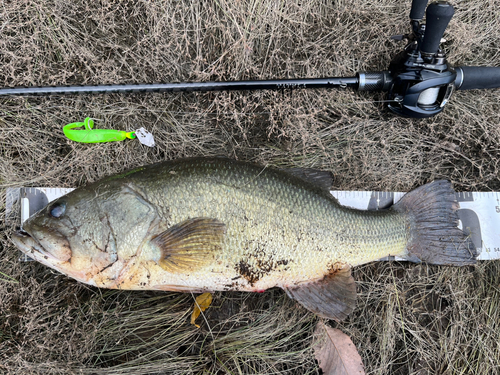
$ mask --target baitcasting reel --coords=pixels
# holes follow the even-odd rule
[[[395,104],[389,104],[388,108],[399,115],[410,117],[429,117],[441,112],[454,90],[457,73],[447,63],[445,52],[439,48],[441,38],[454,13],[454,8],[446,2],[434,2],[427,9],[426,25],[420,23],[425,11],[419,7],[424,2],[414,1],[410,16],[412,23],[413,33],[406,37],[409,41],[404,50],[393,59],[389,67],[392,79],[388,95],[389,100],[394,100]]]
[[[412,30],[411,34],[395,36],[391,39],[400,40],[407,39],[408,43],[402,52],[396,55],[391,62],[387,72],[372,73],[358,73],[359,84],[357,89],[367,91],[388,91],[388,109],[401,116],[415,118],[424,118],[433,116],[441,112],[455,90],[479,89],[500,87],[500,67],[459,67],[453,68],[448,64],[445,53],[439,46],[444,32],[454,13],[453,5],[443,1],[431,3],[425,12],[427,0],[413,0],[410,15]],[[426,24],[421,22],[426,12]]]
[[[454,7],[445,1],[434,2],[427,7],[426,16],[426,24],[419,23],[423,18],[427,0],[413,0],[410,16],[413,32],[409,35],[392,37],[400,40],[404,38],[410,40],[404,50],[393,59],[389,67],[391,82],[388,89],[388,99],[395,102],[388,105],[389,109],[399,115],[407,117],[421,118],[433,116],[441,112],[455,89],[491,88],[500,86],[500,68],[476,67],[458,67],[454,69],[448,65],[445,52],[439,48],[443,34],[454,13]]]

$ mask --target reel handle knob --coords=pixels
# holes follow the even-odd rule
[[[426,14],[426,26],[422,44],[420,49],[423,54],[434,55],[438,51],[440,42],[445,30],[449,23],[454,13],[454,9],[452,5],[444,1],[439,1],[431,4],[427,7]]]
[[[425,14],[425,10],[428,2],[428,0],[413,0],[412,3],[410,14],[410,19],[413,21],[418,21],[422,20]]]

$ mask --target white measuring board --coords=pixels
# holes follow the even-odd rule
[[[480,252],[478,259],[485,260],[500,259],[500,192],[474,192],[470,193],[455,193],[460,206],[458,214],[460,220],[459,227],[471,235],[471,239]],[[45,206],[51,201],[73,190],[72,188],[22,188],[18,189],[7,189],[7,197],[6,214],[10,212],[16,200],[20,198],[21,222]],[[365,210],[374,210],[385,209],[400,200],[405,193],[397,192],[346,191],[331,191],[332,195],[336,197],[342,205]]]

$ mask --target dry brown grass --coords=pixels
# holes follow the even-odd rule
[[[337,189],[408,190],[436,178],[450,178],[459,190],[500,190],[500,140],[498,90],[456,93],[443,114],[429,120],[398,119],[383,110],[383,95],[322,90],[312,91],[239,93],[157,94],[0,99],[0,186],[77,186],[130,167],[183,156],[221,155],[273,165],[329,169],[336,174]],[[402,45],[387,38],[408,30],[409,0],[294,1],[108,1],[94,2],[51,0],[3,1],[0,10],[0,86],[164,82],[338,76],[352,76],[356,71],[384,70]],[[200,331],[188,324],[188,312],[193,300],[192,295],[107,291],[86,287],[35,263],[21,263],[9,238],[15,223],[7,220],[1,242],[0,285],[0,372],[11,374],[142,374],[175,373],[235,374],[246,373],[319,373],[310,349],[310,337],[316,318],[275,289],[260,295],[217,293]],[[500,374],[499,262],[484,262],[474,268],[462,269],[393,263],[366,265],[355,270],[360,295],[356,311],[340,327],[353,338],[370,374]],[[453,1],[457,9],[446,36],[450,62],[454,65],[500,65],[499,0]],[[96,127],[132,130],[143,126],[154,133],[158,147],[149,149],[134,141],[94,145],[70,143],[62,134],[62,126],[89,116],[100,119]]]

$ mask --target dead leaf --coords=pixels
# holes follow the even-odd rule
[[[194,306],[193,307],[193,312],[191,318],[191,324],[195,325],[198,329],[200,326],[196,324],[195,323],[196,318],[197,319],[201,312],[206,310],[210,305],[212,301],[212,297],[211,293],[204,293],[196,297]]]
[[[313,346],[315,357],[318,361],[320,367],[325,375],[365,375],[364,368],[361,358],[355,346],[349,337],[341,331],[327,326],[321,321],[319,321],[315,330],[314,337],[315,337]]]

